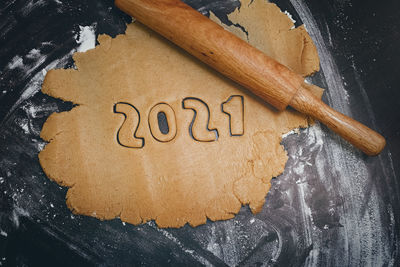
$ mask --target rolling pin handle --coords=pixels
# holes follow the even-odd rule
[[[320,121],[346,140],[358,148],[366,154],[370,156],[376,156],[382,151],[386,143],[385,138],[373,130],[333,109],[317,98],[303,85],[297,92],[291,101],[289,105],[297,110],[314,118]]]

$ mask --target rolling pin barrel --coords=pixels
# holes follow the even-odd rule
[[[286,67],[272,59],[259,50],[253,47],[241,39],[227,31],[220,26],[182,2],[178,0],[116,0],[115,4],[122,10],[187,51],[199,59],[217,70],[221,73],[247,88],[251,88],[252,92],[280,110],[285,109],[303,82],[304,78],[291,71]]]
[[[334,110],[312,95],[306,88],[303,77],[295,73],[233,34],[225,30],[220,26],[179,0],[116,0],[115,3],[120,9],[184,49],[199,59],[233,80],[242,85],[261,98],[279,110],[283,110],[289,105],[301,112],[316,118],[368,155],[378,155],[385,146],[385,139],[379,134],[358,122]]]

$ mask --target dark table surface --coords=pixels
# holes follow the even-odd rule
[[[43,123],[52,112],[69,110],[72,105],[39,93],[45,69],[74,67],[71,55],[78,46],[80,27],[89,26],[98,34],[104,33],[114,36],[124,31],[129,18],[114,7],[112,1],[104,0],[79,1],[75,0],[5,0],[0,3],[0,264],[9,266],[82,265],[229,265],[326,266],[400,266],[400,259],[400,189],[399,184],[400,136],[400,44],[399,1],[302,0],[272,1],[292,15],[298,26],[303,22],[316,44],[321,58],[321,71],[311,79],[314,83],[327,89],[323,98],[325,102],[382,133],[387,139],[387,146],[380,156],[371,158],[365,156],[319,124],[283,139],[289,158],[284,174],[275,179],[262,211],[254,216],[245,206],[233,220],[211,223],[195,228],[187,226],[180,229],[159,229],[152,223],[134,227],[118,220],[102,221],[90,217],[72,215],[65,205],[65,189],[47,179],[39,165],[37,154],[45,144],[39,135]],[[228,24],[226,15],[241,4],[236,1],[191,0],[186,2],[206,15],[212,11]]]

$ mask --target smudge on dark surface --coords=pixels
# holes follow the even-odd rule
[[[153,222],[138,227],[124,224],[119,220],[103,221],[88,217],[73,215],[65,205],[65,189],[46,178],[38,162],[37,154],[46,143],[38,137],[44,121],[52,113],[71,109],[72,105],[42,94],[39,90],[45,73],[49,68],[64,68],[73,66],[71,55],[81,47],[79,40],[82,27],[90,27],[96,34],[105,33],[113,36],[123,32],[130,18],[115,8],[112,1],[37,1],[5,1],[0,6],[0,237],[1,263],[12,265],[191,265],[224,265],[329,266],[395,266],[399,264],[399,189],[390,152],[399,148],[390,145],[379,157],[367,158],[319,124],[286,137],[283,142],[288,152],[289,158],[284,174],[274,180],[264,208],[255,216],[245,206],[233,220],[211,222],[196,228],[186,226],[181,229],[158,229]],[[284,10],[288,11],[299,24],[303,22],[316,43],[321,57],[321,72],[312,77],[313,82],[327,89],[324,99],[332,106],[378,129],[375,116],[376,107],[372,110],[366,90],[364,76],[359,65],[364,66],[348,50],[345,58],[335,49],[337,27],[350,24],[344,20],[340,22],[329,22],[326,18],[331,12],[340,14],[351,1],[320,1],[316,4],[309,1],[281,1],[275,1]],[[238,1],[189,0],[185,1],[206,15],[211,10],[228,24],[226,15],[240,5]],[[345,28],[349,35],[358,28]],[[349,61],[352,73],[346,76],[343,71],[349,71]]]

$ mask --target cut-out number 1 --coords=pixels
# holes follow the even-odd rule
[[[235,95],[229,97],[227,101],[226,101],[221,104],[221,108],[222,112],[223,112],[229,116],[230,132],[231,136],[242,136],[244,133],[244,103],[243,96]]]

